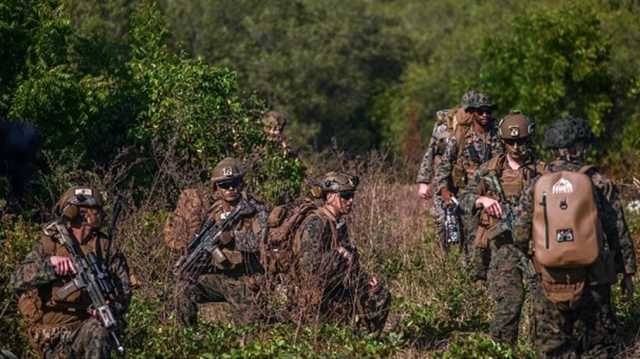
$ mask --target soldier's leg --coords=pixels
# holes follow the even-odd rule
[[[510,244],[506,244],[498,248],[494,245],[492,249],[492,254],[490,268],[488,274],[488,280],[489,294],[495,302],[495,308],[494,317],[490,327],[491,335],[498,340],[511,344],[515,344],[517,340],[521,312],[525,298],[522,273],[519,267],[519,259],[513,252],[514,248],[509,248]]]
[[[197,323],[198,303],[220,301],[224,300],[223,296],[208,285],[208,278],[215,275],[201,275],[198,282],[194,283],[184,280],[179,280],[176,284],[175,293],[176,315],[179,324],[185,326],[195,326]]]
[[[474,245],[475,239],[475,235],[479,225],[477,216],[463,215],[461,219],[463,225],[464,241],[464,256],[465,262],[470,271],[471,275],[474,280],[484,280],[487,278],[487,274],[491,253],[489,248],[482,248]]]
[[[533,314],[533,326],[534,344],[539,358],[577,358],[577,351],[576,344],[572,337],[574,318],[574,313],[560,311],[556,305],[547,299],[543,292],[541,283],[538,283],[532,294]]]
[[[431,201],[429,211],[433,221],[433,229],[437,239],[442,247],[447,247],[447,239],[446,237],[444,223],[445,225],[444,216],[445,216],[444,209],[444,204],[441,195],[434,195]]]
[[[94,318],[90,318],[83,323],[79,328],[74,331],[71,346],[74,358],[94,359],[109,358],[113,346],[108,330],[103,327],[98,320]]]
[[[585,288],[584,306],[582,307],[579,320],[583,321],[586,328],[584,336],[581,339],[581,345],[583,353],[582,358],[610,358],[614,356],[619,348],[619,342],[618,323],[612,308],[611,299],[611,290],[609,285],[602,285]]]

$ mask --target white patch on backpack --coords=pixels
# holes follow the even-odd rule
[[[555,194],[564,194],[573,193],[573,186],[571,182],[563,178],[562,178],[556,182],[553,186],[552,189],[552,193]]]

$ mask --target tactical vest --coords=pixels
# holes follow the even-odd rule
[[[91,306],[91,301],[86,291],[76,290],[64,296],[60,294],[63,286],[71,281],[72,275],[62,278],[58,278],[48,285],[26,291],[19,297],[18,304],[19,310],[34,330],[47,329],[59,327],[72,327],[89,318],[87,310]],[[105,235],[98,234],[81,245],[81,250],[85,253],[96,253],[97,258],[103,258],[107,249]],[[53,237],[43,235],[41,240],[43,251],[46,257],[55,256],[70,256],[66,248]],[[100,248],[96,249],[99,242]]]
[[[476,151],[473,141],[473,129],[470,124],[463,126],[459,126],[455,129],[454,136],[456,140],[457,152],[456,160],[452,169],[452,180],[453,184],[456,189],[461,189],[467,186],[469,178],[473,178],[477,169],[484,163],[491,159],[492,151],[492,143],[483,142],[484,148],[483,154]],[[466,160],[465,152],[468,153],[468,157],[470,161]],[[489,135],[487,132],[485,135]]]

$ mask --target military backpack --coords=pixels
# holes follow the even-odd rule
[[[581,296],[589,268],[596,262],[603,251],[603,233],[598,215],[595,187],[587,174],[593,167],[585,166],[577,172],[565,171],[545,173],[534,184],[534,202],[532,235],[535,267],[542,276],[543,291],[552,302],[572,307]]]

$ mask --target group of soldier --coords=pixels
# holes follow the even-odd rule
[[[621,334],[611,300],[611,287],[620,279],[622,292],[630,297],[634,290],[632,278],[636,270],[634,244],[628,231],[616,186],[593,166],[586,165],[587,154],[594,135],[584,119],[567,116],[553,122],[545,132],[542,147],[551,152],[553,159],[549,164],[541,161],[533,148],[534,122],[523,113],[512,111],[495,124],[491,115],[495,107],[487,95],[470,90],[462,98],[460,105],[450,110],[439,111],[430,144],[424,156],[417,178],[419,196],[430,201],[430,209],[440,242],[446,248],[455,243],[460,244],[472,279],[479,283],[485,281],[495,306],[489,331],[496,340],[510,344],[517,343],[519,325],[528,285],[533,308],[531,333],[538,356],[546,358],[611,357],[619,350]],[[459,237],[453,236],[447,216],[453,213],[457,218]],[[573,252],[566,251],[553,254],[554,248],[570,248]],[[560,198],[556,209],[552,201],[554,196]]]
[[[634,246],[627,229],[615,186],[593,166],[584,166],[592,134],[585,120],[567,117],[554,122],[545,133],[543,146],[551,150],[556,158],[545,165],[535,153],[532,141],[534,123],[521,112],[510,112],[496,125],[491,115],[494,108],[489,96],[469,90],[458,107],[438,112],[432,138],[417,177],[419,197],[433,201],[431,208],[438,237],[445,246],[460,243],[472,279],[486,282],[495,306],[490,331],[496,340],[515,345],[528,282],[533,305],[533,338],[540,357],[567,358],[591,355],[609,357],[618,349],[619,331],[611,301],[611,286],[620,272],[625,293],[633,293],[632,277],[636,268]],[[295,320],[323,322],[352,322],[376,333],[384,328],[392,297],[380,278],[366,273],[360,266],[358,250],[349,235],[345,218],[351,211],[359,182],[356,176],[336,171],[329,172],[313,185],[310,198],[269,209],[247,192],[244,180],[247,169],[240,160],[225,158],[213,169],[210,184],[205,190],[187,189],[180,194],[176,210],[169,216],[163,232],[167,245],[184,253],[176,266],[175,307],[178,326],[197,327],[199,303],[227,302],[237,323],[274,320],[261,299],[282,296],[287,310]],[[56,220],[46,226],[41,239],[16,270],[11,280],[18,296],[18,308],[29,325],[27,334],[34,350],[46,358],[76,357],[105,359],[118,344],[116,322],[126,313],[132,292],[126,260],[112,240],[100,230],[105,219],[102,195],[89,185],[70,188],[55,206]],[[588,176],[592,185],[599,242],[597,258],[584,267],[547,268],[533,250],[537,228],[538,183],[550,173],[577,173]],[[283,151],[290,151],[282,136],[282,115],[270,111],[264,119],[266,137],[281,144]],[[561,229],[551,242],[583,242],[569,229]],[[555,181],[553,192],[570,196],[574,192],[568,179]],[[445,224],[445,212],[454,207],[457,220],[457,238]],[[99,282],[100,296],[90,291],[92,279]],[[544,223],[546,235],[549,220],[545,210]],[[84,281],[78,280],[80,272],[89,274]],[[575,323],[582,322],[581,331]]]
[[[269,209],[249,194],[244,181],[246,170],[241,161],[226,157],[213,168],[210,184],[205,190],[185,189],[180,195],[176,209],[168,218],[163,231],[167,245],[184,253],[176,265],[175,305],[177,325],[197,329],[199,303],[225,302],[235,323],[244,324],[273,320],[273,316],[264,311],[264,297],[273,294],[283,295],[287,311],[294,313],[290,318],[308,323],[351,322],[373,333],[383,329],[389,311],[391,296],[380,279],[365,272],[360,267],[358,250],[349,236],[345,218],[351,211],[359,180],[357,176],[335,171],[327,173],[313,188],[311,198]],[[127,311],[132,292],[127,263],[118,246],[111,246],[112,237],[100,231],[105,218],[103,198],[98,190],[87,185],[70,188],[54,207],[56,220],[46,225],[41,239],[14,272],[11,281],[18,297],[18,308],[28,324],[27,336],[35,352],[46,358],[108,358],[114,348],[123,350],[118,340],[118,323]],[[264,117],[265,133],[270,140],[278,142],[284,151],[289,151],[281,133],[284,124],[280,115],[270,112]],[[102,305],[96,303],[96,297],[89,287],[94,278],[98,283],[104,298]],[[88,273],[87,281],[79,281],[78,276],[83,269]]]

